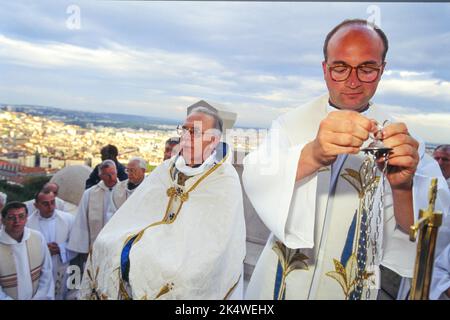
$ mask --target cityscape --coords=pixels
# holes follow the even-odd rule
[[[129,117],[123,116],[128,121],[121,124],[116,121],[107,122],[103,119],[98,121],[99,114],[94,114],[90,121],[76,121],[80,124],[70,124],[74,122],[73,114],[60,115],[55,119],[56,110],[40,109],[17,107],[4,104],[0,111],[0,180],[6,180],[11,183],[22,184],[29,176],[50,176],[65,167],[73,165],[86,165],[92,168],[101,162],[100,149],[107,144],[115,144],[119,150],[119,162],[126,163],[131,157],[138,156],[142,157],[149,163],[149,170],[162,163],[166,139],[177,136],[176,123],[169,121],[165,124],[158,119],[157,123],[147,125],[148,129],[136,128],[136,123],[129,122]],[[226,130],[226,141],[231,144],[234,150],[241,150],[245,154],[255,149],[264,136],[255,130],[247,129]],[[117,127],[121,125],[128,125],[128,127]]]

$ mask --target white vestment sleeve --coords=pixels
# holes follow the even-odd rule
[[[85,253],[89,253],[89,236],[87,228],[87,212],[89,200],[90,188],[84,192],[81,200],[73,225],[69,239],[66,249],[73,251],[71,252]]]
[[[446,296],[446,292],[450,287],[450,243],[441,253],[436,259],[435,262],[432,279],[430,291],[430,299],[434,300],[439,299],[449,299],[450,297]]]
[[[45,240],[43,236],[41,238],[42,246],[42,250],[44,253],[44,260],[41,271],[38,288],[36,294],[32,298],[32,300],[54,300],[55,289],[54,284],[52,268],[52,262],[50,254]]]
[[[285,245],[291,248],[312,248],[314,244],[314,227],[315,219],[317,178],[316,174],[295,183],[299,158],[304,145],[290,145],[290,140],[285,130],[279,125],[278,121],[274,121],[266,139],[257,150],[251,153],[244,159],[243,184],[248,197],[264,223]],[[302,209],[300,214],[296,212],[300,205]]]
[[[450,224],[449,214],[450,194],[447,185],[437,164],[430,156],[424,153],[420,160],[413,182],[413,197],[414,221],[417,222],[420,209],[426,210],[428,207],[428,202],[429,190],[432,178],[438,177],[438,191],[435,206],[435,211],[439,211],[443,213],[443,224],[439,231],[435,255],[438,256],[445,246],[450,241],[449,222]],[[416,254],[416,243],[409,241],[409,235],[398,228],[395,222],[395,218],[385,225],[383,241],[383,255],[381,263],[385,266],[402,276],[412,278],[414,265]]]

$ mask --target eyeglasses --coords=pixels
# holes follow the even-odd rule
[[[442,162],[446,162],[450,161],[450,158],[444,157],[435,156],[434,159],[437,161],[441,160]]]
[[[185,126],[178,125],[177,128],[177,134],[181,136],[185,135],[188,132],[191,137],[193,136],[197,138],[202,136],[203,132],[201,132],[199,128],[194,126],[194,127],[189,128]]]
[[[12,222],[22,221],[26,219],[27,215],[24,213],[16,215],[7,215],[5,218],[5,220]]]
[[[332,80],[339,82],[346,81],[350,76],[354,68],[356,70],[356,74],[359,81],[366,83],[370,83],[375,81],[378,77],[381,70],[384,65],[384,62],[380,65],[370,64],[364,64],[354,67],[346,64],[342,64],[332,65],[327,64],[330,71],[330,75]]]
[[[125,172],[128,173],[137,173],[139,170],[139,168],[125,168]]]

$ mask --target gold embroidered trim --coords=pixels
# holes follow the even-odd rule
[[[237,286],[240,280],[241,276],[242,275],[240,275],[236,283],[229,289],[227,293],[223,299],[223,300],[227,300],[231,294]]]
[[[169,224],[173,223],[176,219],[183,205],[189,198],[189,193],[195,189],[202,181],[216,170],[225,162],[228,157],[228,153],[223,159],[211,168],[204,174],[185,192],[178,190],[174,187],[170,187],[166,192],[169,200],[163,219],[161,221],[155,222],[147,226],[140,231],[136,234],[132,234],[127,237],[122,247],[123,248],[131,238],[136,237],[133,243],[133,245],[137,243],[142,237],[146,230],[152,227],[165,224]],[[128,294],[125,288],[121,274],[121,269],[119,266],[119,293],[126,299],[131,299]],[[169,212],[172,206],[175,196],[179,198],[181,202],[177,210],[173,216],[170,215]],[[172,180],[172,171],[174,167],[173,165],[169,170],[170,180]],[[160,296],[158,294],[157,298]]]
[[[166,284],[161,288],[159,292],[156,296],[155,299],[157,299],[161,297],[162,295],[166,294],[172,290],[174,286],[174,284],[172,283],[168,283]]]

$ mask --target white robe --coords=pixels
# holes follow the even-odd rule
[[[77,254],[66,249],[75,218],[72,214],[58,210],[55,210],[53,214],[50,218],[43,218],[38,211],[28,218],[27,225],[30,228],[41,232],[47,243],[56,242],[58,245],[60,250],[60,254],[51,256],[53,269],[53,278],[55,282],[55,299],[64,299],[67,291],[66,279],[67,277],[66,270],[70,262]]]
[[[446,293],[450,286],[450,243],[441,253],[436,259],[434,266],[430,291],[430,299],[434,300],[437,299],[446,300],[450,300],[450,298]]]
[[[11,246],[14,257],[17,275],[18,285],[18,300],[54,300],[54,285],[52,271],[52,263],[47,244],[43,236],[39,233],[42,244],[42,252],[44,252],[44,261],[42,267],[37,291],[33,297],[33,287],[31,279],[26,240],[30,237],[30,233],[36,231],[31,231],[29,228],[25,227],[23,237],[20,243],[18,242],[7,234],[3,227],[0,231],[0,242]],[[5,294],[0,286],[0,300],[12,300],[12,298]]]
[[[101,180],[99,183],[84,191],[82,198],[80,202],[73,226],[69,241],[67,247],[70,251],[81,253],[89,253],[89,241],[88,220],[87,215],[90,198],[90,194],[93,188],[102,187],[105,191],[103,199],[98,199],[98,201],[103,201],[103,212],[105,224],[111,219],[116,210],[112,200],[112,193],[115,186],[111,190],[105,186]]]
[[[243,262],[245,255],[245,225],[241,185],[237,173],[231,164],[223,163],[202,181],[189,194],[179,213],[172,222],[160,224],[147,229],[138,243],[133,245],[130,254],[129,282],[133,299],[222,299],[231,293],[231,298],[239,298],[239,294],[235,294],[237,290],[242,290]],[[88,299],[93,289],[104,299],[115,299],[122,298],[119,294],[121,253],[127,238],[153,223],[163,220],[168,203],[168,189],[175,186],[169,171],[174,158],[157,167],[123,205],[101,232],[94,244],[92,252],[87,261],[86,270],[90,271],[91,277],[85,271],[80,292],[83,299]],[[195,184],[203,174],[199,174],[188,179],[184,188],[185,191]]]
[[[252,203],[262,220],[272,233],[258,261],[247,289],[246,299],[273,299],[276,291],[275,282],[279,258],[276,252],[286,248],[274,249],[278,241],[288,248],[296,249],[307,266],[294,271],[286,277],[286,291],[285,295],[287,299],[344,299],[342,290],[331,276],[327,277],[331,272],[332,259],[326,261],[321,246],[335,247],[333,257],[339,257],[345,244],[339,239],[327,239],[327,235],[333,230],[349,231],[349,225],[339,224],[338,212],[335,212],[335,224],[329,225],[333,217],[330,213],[339,200],[334,195],[336,184],[330,185],[331,175],[341,175],[344,167],[341,156],[334,164],[299,181],[295,181],[299,157],[304,146],[315,138],[320,122],[329,113],[328,94],[317,99],[282,116],[273,122],[271,130],[265,142],[254,152],[248,155],[244,160],[243,185]],[[393,214],[392,197],[388,181],[385,181],[385,207],[382,222],[384,226],[380,232],[377,264],[380,263],[403,276],[412,276],[415,254],[415,244],[408,241],[408,235],[397,228]],[[448,214],[449,193],[439,168],[433,159],[424,153],[424,144],[420,143],[419,151],[421,159],[413,182],[414,212],[416,220],[419,208],[428,208],[428,191],[432,177],[439,177],[439,189],[436,208]],[[372,105],[366,113],[367,117],[376,119],[381,123],[389,117]],[[327,180],[319,180],[325,171],[331,171]],[[341,204],[340,210],[346,210],[345,203]],[[344,162],[356,158],[348,156]],[[350,196],[347,194],[341,194],[342,198]],[[371,293],[372,299],[377,296]],[[377,201],[373,206],[377,209]],[[441,238],[441,244],[446,242]],[[380,185],[376,194],[380,192]]]

